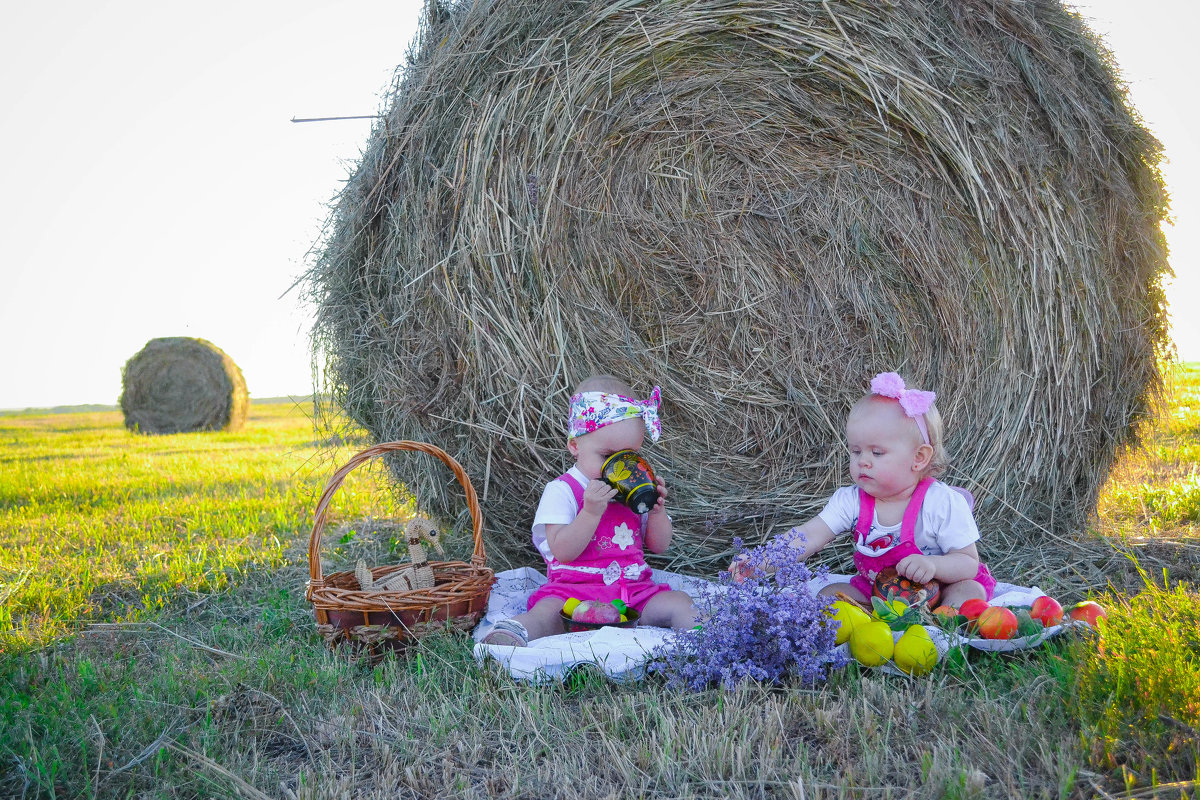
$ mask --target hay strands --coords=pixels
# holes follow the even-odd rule
[[[938,394],[952,467],[946,479],[976,487],[985,558],[1004,572],[1045,569],[1032,541],[1060,547],[1084,528],[1115,458],[1135,437],[1161,392],[1160,358],[1170,347],[1161,279],[1170,272],[1160,224],[1166,209],[1158,143],[1140,124],[1102,44],[1059,0],[707,2],[513,0],[505,3],[454,3],[429,16],[357,167],[337,201],[308,279],[327,386],[338,408],[377,441],[418,440],[443,446],[483,483],[489,550],[513,565],[536,561],[527,536],[539,488],[570,465],[562,446],[562,420],[572,386],[590,373],[616,373],[640,391],[662,386],[664,438],[645,453],[670,485],[675,529],[670,568],[707,571],[727,564],[733,536],[754,542],[813,515],[848,476],[841,444],[845,415],[875,372],[894,370]],[[454,489],[407,460],[388,465],[434,514],[446,514],[461,501]]]
[[[383,115],[361,115],[333,116],[310,118],[300,118],[294,117],[289,120],[293,123],[307,123],[348,120],[371,119],[378,119]]]

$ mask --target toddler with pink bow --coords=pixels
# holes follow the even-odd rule
[[[616,490],[600,479],[604,461],[617,450],[640,450],[648,433],[653,442],[660,438],[659,389],[655,387],[648,401],[636,399],[631,388],[615,377],[604,375],[590,377],[577,386],[570,402],[567,424],[567,450],[575,460],[574,467],[545,486],[533,523],[533,541],[546,563],[548,581],[530,596],[525,613],[497,622],[482,641],[491,645],[525,646],[532,640],[564,631],[560,612],[566,599],[610,601],[620,599],[641,615],[641,624],[684,629],[695,625],[695,612],[690,595],[653,581],[644,557],[645,548],[657,553],[665,551],[672,538],[672,523],[664,508],[668,493],[662,477],[657,478],[658,501],[646,514],[638,514],[616,501]]]
[[[980,536],[966,493],[935,479],[947,466],[942,420],[932,392],[908,389],[900,375],[890,372],[877,374],[870,384],[870,391],[851,408],[845,428],[852,485],[838,489],[818,515],[784,535],[804,534],[792,540],[804,560],[845,532],[853,535],[856,574],[848,583],[835,583],[824,588],[821,594],[843,593],[860,602],[869,602],[875,577],[887,567],[894,567],[901,576],[923,583],[935,578],[942,586],[941,603],[957,608],[968,598],[990,599],[996,581],[979,558],[976,543]],[[740,560],[730,565],[736,579],[742,579],[745,569]]]

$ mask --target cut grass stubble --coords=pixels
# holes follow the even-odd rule
[[[820,689],[746,687],[733,692],[669,693],[652,681],[621,687],[584,671],[563,686],[527,686],[475,664],[462,638],[433,636],[404,658],[369,667],[323,648],[303,596],[308,513],[331,462],[317,459],[306,417],[285,407],[261,410],[243,433],[144,439],[124,433],[116,414],[2,418],[8,480],[0,484],[0,576],[8,610],[0,668],[0,793],[18,796],[119,796],[152,792],[161,797],[258,796],[629,797],[1090,797],[1102,792],[1149,791],[1153,781],[1182,784],[1158,796],[1179,796],[1196,777],[1196,641],[1169,631],[1196,622],[1197,593],[1173,577],[1187,568],[1186,550],[1177,550],[1169,584],[1149,580],[1105,541],[1129,545],[1132,531],[1157,521],[1166,536],[1189,537],[1191,530],[1134,508],[1106,515],[1076,544],[1126,567],[1113,584],[1132,588],[1104,596],[1113,620],[1104,640],[1083,638],[1009,656],[975,656],[962,667],[939,666],[929,678],[902,681],[849,667]],[[351,519],[407,515],[406,505],[366,484],[339,497],[342,523],[330,537],[329,560],[396,558],[385,535]],[[1149,460],[1176,436],[1176,452],[1191,452],[1197,433],[1172,429],[1155,434]],[[1186,373],[1179,396],[1196,391],[1200,375]],[[1167,467],[1150,465],[1141,474],[1152,485]],[[1053,576],[1030,576],[1056,593]]]

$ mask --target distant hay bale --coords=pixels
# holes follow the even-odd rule
[[[248,394],[241,370],[223,350],[204,339],[181,337],[151,339],[143,349],[129,359],[122,370],[123,390],[120,401],[127,428],[146,434],[163,434],[198,431],[239,430],[244,426],[248,405]]]
[[[734,534],[753,539],[812,514],[848,474],[841,444],[844,415],[876,371],[895,369],[940,395],[953,464],[947,478],[976,492],[986,557],[1002,561],[1032,548],[1038,530],[1059,534],[1084,523],[1111,465],[1160,394],[1159,360],[1169,349],[1161,281],[1169,271],[1160,225],[1167,206],[1157,166],[1161,148],[1131,112],[1108,55],[1078,17],[1055,0],[840,0],[642,1],[498,0],[434,5],[354,175],[339,198],[309,284],[319,312],[313,339],[335,401],[377,440],[413,439],[436,443],[460,461],[481,487],[490,549],[517,563],[535,558],[527,534],[541,485],[565,469],[564,414],[571,385],[593,371],[627,376],[640,391],[662,384],[664,437],[647,455],[673,486],[674,567],[711,568],[726,559]],[[408,460],[392,469],[432,513],[462,508],[441,477]]]

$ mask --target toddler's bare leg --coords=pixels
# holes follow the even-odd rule
[[[562,598],[551,596],[547,596],[538,601],[533,608],[511,619],[522,624],[528,632],[530,641],[546,636],[564,633],[564,628],[560,615],[563,604]]]
[[[696,625],[696,612],[691,596],[684,592],[675,590],[655,594],[646,604],[642,611],[641,624],[679,629],[689,629]]]
[[[818,594],[822,596],[836,596],[837,593],[841,593],[849,597],[862,606],[870,606],[870,600],[862,592],[855,588],[849,583],[834,583],[826,586],[820,590]]]
[[[982,585],[973,579],[966,579],[943,587],[942,593],[939,601],[939,605],[947,605],[956,608],[960,607],[962,603],[969,599],[986,599],[986,591]]]

